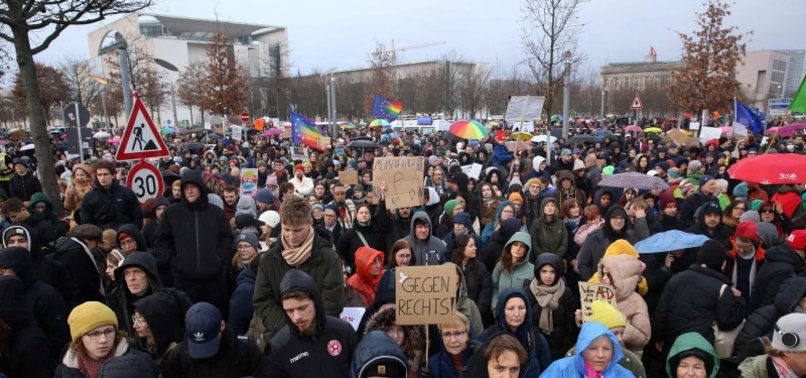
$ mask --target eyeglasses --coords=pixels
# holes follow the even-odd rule
[[[443,339],[449,340],[453,338],[457,338],[456,339],[460,338],[466,334],[466,331],[456,331],[454,332],[443,332],[441,335]]]
[[[133,324],[138,324],[136,323],[143,324],[147,324],[147,323],[144,317],[140,316],[132,316],[132,320]]]
[[[100,331],[96,331],[85,334],[85,336],[89,337],[91,341],[98,341],[101,336],[104,336],[105,338],[109,338],[113,337],[116,332],[115,328],[111,328],[106,330]]]

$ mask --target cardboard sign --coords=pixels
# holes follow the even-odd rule
[[[456,297],[458,286],[458,276],[455,265],[444,265],[405,267],[399,267],[395,268],[396,293],[396,324],[403,325],[438,324],[452,319],[456,308]]]
[[[341,319],[347,322],[357,331],[361,321],[367,308],[359,307],[344,307],[340,315]]]
[[[358,184],[358,178],[357,171],[353,170],[343,171],[338,173],[338,177],[340,182],[345,185],[349,185],[350,186]]]
[[[678,129],[672,129],[666,133],[667,137],[668,137],[673,141],[679,145],[685,145],[689,137],[687,134],[682,131]]]
[[[481,165],[483,164],[474,163],[469,165],[461,166],[462,172],[466,174],[469,178],[473,178],[477,180],[478,180],[483,166]]]
[[[591,306],[594,301],[601,300],[609,303],[615,307],[617,306],[615,288],[611,285],[590,283],[584,282],[579,282],[580,298],[583,317],[583,322],[589,321],[592,313]]]
[[[258,173],[257,168],[250,168],[246,169],[242,169],[240,177],[240,196],[253,196],[257,193]]]
[[[373,172],[372,176],[373,190],[376,198],[381,198],[381,191],[379,186],[384,181],[386,185],[386,205],[387,209],[392,210],[404,207],[416,207],[422,205],[421,195],[423,187],[424,157],[384,157],[373,159]]]
[[[322,136],[324,137],[320,137],[318,141],[318,146],[322,148],[329,148],[331,145],[331,139],[330,137],[326,137]]]

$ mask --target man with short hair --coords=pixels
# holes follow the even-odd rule
[[[412,244],[414,259],[417,265],[439,265],[448,261],[447,248],[444,241],[432,235],[432,227],[430,217],[425,212],[419,211],[413,214],[411,221],[411,233],[407,236],[405,240]]]
[[[143,216],[139,202],[133,191],[125,186],[121,186],[115,178],[116,169],[114,161],[100,160],[95,165],[96,176],[93,185],[93,189],[86,193],[81,202],[80,213],[80,220],[82,224],[94,224],[103,229],[117,229],[121,224],[132,223],[139,228],[143,226]]]
[[[698,212],[697,222],[691,225],[685,232],[707,236],[711,239],[719,241],[727,249],[733,248],[730,240],[732,233],[728,227],[722,222],[722,211],[718,203],[714,201],[710,201],[702,205]]]
[[[357,343],[357,337],[351,325],[335,316],[329,316],[325,312],[317,285],[311,277],[301,270],[292,269],[288,271],[283,278],[279,287],[286,324],[272,337],[258,377],[312,377],[316,376],[339,377],[348,377],[351,359]]]
[[[44,215],[38,212],[31,213],[29,209],[25,207],[22,201],[17,198],[10,198],[3,203],[3,211],[6,216],[13,224],[24,225],[28,227],[31,231],[35,233],[38,241],[48,248],[52,248],[58,237],[55,229],[51,223],[47,221]]]
[[[324,310],[328,315],[339,316],[344,304],[344,282],[339,255],[335,251],[328,235],[316,233],[320,228],[313,227],[312,210],[307,200],[297,197],[293,197],[281,203],[280,212],[281,236],[261,259],[256,278],[253,302],[256,320],[261,321],[264,330],[260,336],[267,340],[286,324],[278,295],[281,282],[286,273],[291,270],[298,269],[310,275],[321,290]]]
[[[239,200],[239,190],[235,186],[229,185],[224,188],[223,194],[224,210],[226,217],[227,221],[229,221],[235,217],[236,212],[237,208],[237,204]]]
[[[244,337],[238,337],[224,321],[220,311],[210,303],[204,302],[195,303],[186,313],[184,320],[186,339],[168,352],[160,364],[161,376],[165,378],[192,377],[208,376],[213,377],[234,377],[254,376],[261,364],[263,357],[254,342]]]

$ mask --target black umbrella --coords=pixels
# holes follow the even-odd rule
[[[203,144],[197,141],[187,141],[189,142],[185,142],[180,145],[180,150],[183,151],[196,151],[201,150],[204,146]]]
[[[379,148],[380,146],[375,142],[371,139],[366,137],[360,137],[356,138],[346,145],[347,147],[354,148]]]

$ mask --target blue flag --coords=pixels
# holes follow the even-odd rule
[[[765,130],[765,126],[763,121],[756,115],[745,105],[737,100],[736,101],[736,117],[735,122],[744,126],[755,134],[763,134]]]
[[[386,119],[390,121],[394,121],[402,110],[403,106],[402,102],[392,101],[381,96],[376,95],[374,99],[372,115],[376,117]]]

